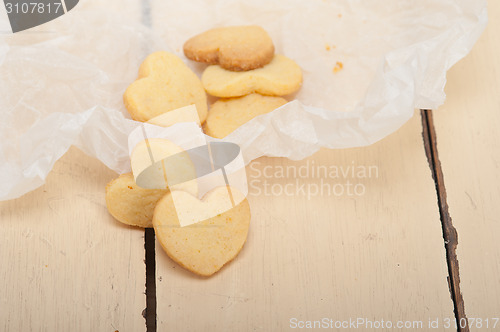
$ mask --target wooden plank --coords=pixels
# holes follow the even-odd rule
[[[500,251],[497,236],[500,232],[500,145],[500,133],[498,129],[500,125],[500,64],[498,60],[500,49],[500,3],[496,1],[489,1],[489,25],[469,55],[450,70],[446,90],[448,96],[445,104],[433,113],[439,156],[444,175],[444,182],[448,199],[449,213],[458,234],[457,254],[459,263],[460,285],[465,304],[465,311],[468,318],[479,318],[483,320],[482,329],[471,320],[470,331],[493,330],[491,325],[493,317],[500,317]],[[489,319],[489,328],[486,328],[485,319]],[[500,329],[500,322],[496,325],[496,330]]]
[[[73,148],[55,165],[54,170],[49,174],[46,185],[16,200],[0,203],[0,251],[3,263],[0,269],[0,331],[146,331],[145,321],[142,315],[146,305],[145,295],[144,230],[126,227],[116,221],[109,215],[105,206],[104,193],[105,184],[117,175],[98,162]],[[103,10],[120,16],[126,22],[140,22],[142,18],[141,2],[134,0],[111,0],[104,3],[100,1],[82,1],[67,15],[79,15],[87,10],[96,10],[96,21],[106,20]],[[43,26],[42,30],[62,23],[66,16]],[[116,22],[116,18],[110,18],[109,22]],[[37,34],[29,34],[33,39]]]
[[[44,186],[16,200],[0,202],[0,251],[2,258],[0,269],[0,331],[146,331],[142,312],[145,306],[144,230],[123,226],[109,215],[105,206],[104,189],[107,182],[117,176],[98,161],[85,155],[74,147],[56,163]]]
[[[447,283],[447,267],[435,188],[423,146],[420,116],[416,116],[399,131],[371,147],[343,150],[323,150],[306,160],[295,162],[279,158],[261,158],[248,167],[252,216],[250,233],[245,247],[237,258],[211,278],[199,278],[187,272],[170,260],[157,243],[156,251],[158,331],[192,331],[209,330],[230,331],[247,330],[278,331],[287,329],[302,321],[330,318],[335,322],[361,318],[374,322],[421,321],[425,331],[430,318],[454,318],[453,305]],[[280,176],[281,167],[303,173]],[[325,165],[329,170],[328,176],[316,176]],[[315,186],[323,188],[323,194],[314,194]],[[362,325],[358,330],[371,330]],[[340,173],[335,177],[335,166]],[[344,178],[342,170],[349,172]],[[444,330],[442,323],[437,330]],[[371,176],[365,172],[371,168]]]

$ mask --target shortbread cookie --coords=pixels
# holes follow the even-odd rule
[[[109,213],[120,222],[129,225],[143,227],[152,227],[152,220],[154,209],[158,200],[168,192],[167,188],[163,190],[146,189],[140,188],[135,182],[132,173],[127,173],[121,175],[106,185],[106,203]]]
[[[222,138],[228,135],[242,125],[257,116],[263,114],[270,112],[279,107],[287,103],[286,99],[280,97],[266,96],[254,93],[243,97],[226,99],[219,100],[212,105],[208,113],[207,120],[203,127],[205,133],[210,136],[217,138]]]
[[[223,265],[232,260],[241,250],[246,240],[251,217],[249,204],[245,198],[239,199],[240,203],[236,207],[229,208],[222,213],[217,214],[213,217],[185,227],[180,227],[178,219],[178,211],[185,209],[192,209],[205,212],[218,208],[220,204],[226,204],[226,198],[229,187],[219,187],[206,194],[202,201],[185,192],[179,191],[173,191],[166,195],[158,202],[154,212],[153,221],[156,237],[170,258],[188,270],[202,276],[209,276],[221,269]],[[231,192],[233,196],[243,195],[232,187]]]
[[[123,97],[125,106],[134,120],[145,122],[157,116],[172,110],[188,105],[195,104],[199,115],[200,121],[204,122],[207,111],[207,101],[205,92],[199,79],[176,55],[166,52],[156,52],[148,56],[140,66],[138,79],[129,86],[126,90]]]
[[[224,69],[218,65],[210,66],[205,70],[202,76],[202,82],[205,89],[210,95],[221,97],[236,97],[246,95],[255,92],[265,95],[278,96],[282,96],[296,92],[300,88],[302,81],[302,73],[300,67],[292,60],[282,55],[275,55],[272,61],[268,64],[261,68],[243,72],[235,72]]]
[[[267,64],[272,60],[274,53],[274,45],[268,33],[262,28],[258,26],[232,26],[212,29],[191,38],[184,45],[184,53],[188,59],[200,62],[211,64],[218,64],[223,68],[234,71],[244,71],[259,68]]]

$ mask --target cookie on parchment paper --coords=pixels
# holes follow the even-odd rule
[[[268,33],[260,26],[233,26],[212,29],[190,38],[183,46],[185,56],[192,60],[209,64],[217,64],[225,69],[233,71],[246,71],[262,67],[267,64],[273,59],[274,53],[274,45],[272,40]]]
[[[302,82],[302,73],[301,69],[296,62],[289,58],[282,55],[275,55],[272,61],[268,64],[261,68],[243,72],[235,72],[227,70],[217,65],[210,66],[206,68],[202,75],[202,83],[207,93],[213,96],[224,98],[243,96],[255,92],[263,95],[278,96],[284,96],[295,92],[300,89]]]
[[[228,135],[242,125],[259,115],[268,113],[281,106],[287,103],[286,99],[280,97],[264,96],[255,93],[246,96],[237,98],[221,99],[215,102],[210,108],[205,125],[203,127],[205,133],[210,136],[217,138],[222,138]]]

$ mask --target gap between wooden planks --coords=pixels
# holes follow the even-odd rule
[[[436,135],[431,110],[421,110],[421,114],[423,131],[423,137],[426,154],[436,187],[437,198],[438,202],[445,246],[446,250],[446,257],[448,268],[448,276],[450,292],[454,305],[455,320],[458,331],[469,331],[463,298],[460,289],[460,282],[459,265],[456,253],[456,249],[458,244],[458,235],[448,211],[448,205],[442,170],[437,148]],[[466,322],[465,326],[460,326],[462,321]]]

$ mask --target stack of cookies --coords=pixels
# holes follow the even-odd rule
[[[259,115],[267,113],[287,103],[281,96],[292,94],[300,88],[302,81],[302,73],[300,67],[292,60],[282,55],[276,55],[273,41],[265,30],[258,26],[237,26],[211,29],[190,39],[184,44],[184,54],[191,60],[210,64],[203,73],[201,81],[206,92],[213,96],[221,98],[211,106],[203,128],[206,134],[218,138],[223,138],[245,123]]]
[[[140,66],[138,78],[126,90],[123,97],[125,106],[134,120],[167,127],[178,122],[196,121],[202,125],[206,134],[218,138],[223,138],[256,116],[267,113],[287,103],[281,96],[292,94],[300,88],[302,81],[301,69],[294,61],[282,55],[275,55],[273,42],[265,30],[257,26],[239,26],[213,29],[191,38],[184,44],[184,53],[189,59],[209,64],[200,80],[179,57],[167,52],[157,52],[148,56]],[[157,161],[181,153],[182,149],[168,140],[155,138],[143,141],[134,148],[131,157],[131,165],[134,172],[120,175],[106,186],[106,204],[111,215],[124,224],[141,227],[154,227],[157,238],[169,256],[183,267],[199,275],[208,276],[214,274],[237,255],[246,241],[250,219],[250,208],[247,200],[234,188],[218,187],[207,193],[202,200],[198,199],[198,185],[195,179],[170,188],[165,177],[165,189],[144,189],[136,184],[137,169],[145,169],[153,159]],[[188,210],[213,211],[224,211],[220,213],[211,213],[212,217],[181,228],[175,208],[180,204]],[[240,196],[239,204],[229,209],[220,209],[229,190],[233,198]],[[208,110],[206,93],[219,98]],[[184,163],[180,172],[189,173],[193,168]],[[190,108],[194,113],[180,112]]]
[[[197,109],[200,121],[206,134],[216,138],[223,138],[256,116],[267,113],[287,103],[283,96],[292,94],[300,89],[302,82],[302,73],[300,67],[292,60],[282,55],[275,54],[273,41],[265,30],[258,26],[237,26],[212,29],[189,39],[184,45],[184,53],[191,60],[209,64],[202,74],[201,80],[176,55],[166,52],[156,52],[148,56],[140,66],[138,79],[127,88],[124,95],[125,106],[134,120],[146,122],[160,115],[181,107],[194,104]],[[207,94],[221,99],[212,104],[207,116]]]

